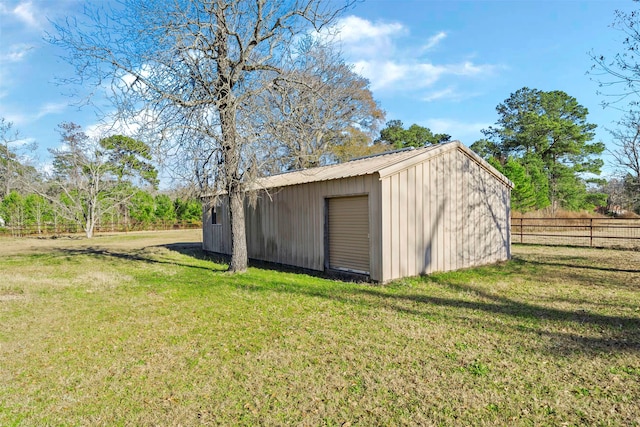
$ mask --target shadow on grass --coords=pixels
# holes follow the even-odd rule
[[[530,264],[545,266],[558,267],[563,267],[581,269],[594,270],[606,272],[634,273],[640,273],[640,269],[628,269],[618,268],[604,267],[592,265],[586,265],[574,264],[563,262],[555,262],[548,260],[543,261],[533,260],[527,260],[526,262]]]
[[[330,299],[345,304],[353,304],[378,310],[383,309],[433,319],[437,309],[455,309],[460,316],[476,322],[479,329],[490,323],[499,324],[499,327],[531,335],[530,339],[533,346],[545,335],[549,343],[547,351],[556,354],[567,354],[575,352],[594,353],[621,351],[640,352],[640,315],[631,317],[600,314],[581,309],[566,310],[520,301],[488,292],[476,287],[459,283],[437,276],[429,276],[419,279],[437,285],[439,292],[451,292],[457,296],[449,298],[411,290],[393,289],[383,286],[344,284],[329,286],[324,283],[298,283],[294,281],[267,280],[257,283],[247,283],[243,280],[228,284],[250,291],[286,293]],[[134,252],[117,252],[100,248],[62,249],[65,254],[86,254],[152,263],[173,265],[204,270],[215,273],[225,273],[228,258],[203,251],[200,243],[176,243],[154,247],[162,247],[194,259],[210,261],[217,264],[209,267],[181,261],[158,259],[153,252],[142,251]],[[519,275],[533,281],[554,277],[554,271],[545,271],[549,268],[561,268],[570,266],[551,262],[536,262],[520,259],[516,259],[503,265],[491,267],[495,270],[486,274],[498,274],[507,278],[511,275]],[[254,262],[251,266],[288,273],[309,273],[313,276],[327,276],[319,272],[309,272],[297,268]],[[569,265],[576,268],[589,268],[606,272],[636,273],[636,269],[630,271],[591,266]],[[523,324],[500,321],[496,316],[507,317]],[[550,327],[563,330],[558,332],[546,330]],[[487,319],[482,313],[492,315]]]
[[[227,270],[225,266],[219,264],[224,264],[225,260],[202,251],[200,243],[187,242],[147,247],[137,251],[118,251],[97,247],[73,248],[64,248],[56,249],[56,252],[68,255],[87,255],[120,259],[131,261],[138,261],[153,264],[161,264],[200,269],[213,272],[222,272]],[[194,259],[210,261],[216,265],[206,266],[200,265],[168,259],[160,259],[147,252],[146,249],[160,247],[189,256]]]
[[[432,307],[457,309],[476,317],[473,313],[487,313],[493,315],[506,316],[525,322],[530,326],[509,326],[521,332],[526,329],[536,341],[542,336],[547,336],[551,345],[549,351],[562,354],[577,352],[598,353],[616,351],[640,351],[640,314],[636,317],[615,316],[590,312],[582,309],[566,310],[519,301],[484,291],[476,287],[434,277],[424,277],[423,280],[437,284],[441,289],[459,294],[475,296],[473,300],[418,294],[391,292],[384,286],[354,285],[334,288],[288,283],[278,286],[270,285],[244,287],[251,290],[302,294],[308,296],[328,298],[343,303],[365,305],[375,309],[383,308],[412,315],[433,317],[428,309]],[[569,267],[615,273],[636,273],[640,270],[610,268],[591,265],[584,266],[564,263],[531,261],[519,257],[507,263],[494,268],[500,275],[522,275],[533,281],[544,278],[557,278],[558,273],[547,269]],[[255,267],[289,273],[303,273],[326,278],[322,272],[313,272],[275,264],[252,262]],[[582,329],[587,326],[593,336],[587,336],[578,332],[552,332],[543,329],[546,322],[571,324],[570,328]],[[171,249],[204,260],[208,255],[200,248],[166,245]],[[578,277],[571,278],[580,281],[594,278],[587,276]],[[486,320],[478,318],[478,323]]]
[[[458,293],[474,295],[474,300],[437,297],[422,294],[416,295],[383,295],[375,289],[362,289],[363,293],[380,297],[411,301],[417,303],[464,310],[468,313],[479,312],[511,317],[528,322],[526,327],[533,333],[549,336],[554,343],[554,350],[563,353],[575,351],[604,352],[619,350],[625,350],[640,351],[640,317],[613,316],[595,313],[584,310],[565,310],[519,301],[489,293],[475,287],[436,279],[434,282]],[[568,323],[578,326],[586,326],[601,337],[586,336],[574,333],[562,333],[545,331],[538,322]]]
[[[532,270],[536,270],[536,276],[541,280],[547,280],[554,282],[561,280],[577,281],[586,288],[593,285],[613,289],[625,289],[634,291],[639,289],[640,281],[640,269],[615,266],[596,265],[599,261],[594,258],[580,258],[581,262],[576,262],[576,257],[554,256],[546,255],[542,257],[514,257],[514,261],[522,263]]]

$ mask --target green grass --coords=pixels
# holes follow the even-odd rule
[[[146,245],[146,234],[124,245],[115,237],[89,242],[84,240],[0,257],[0,425],[287,425],[618,425],[640,425],[640,252],[561,248],[517,247],[514,260],[504,264],[395,282],[384,286],[338,282],[305,275],[252,268],[247,273],[233,276],[190,245]]]

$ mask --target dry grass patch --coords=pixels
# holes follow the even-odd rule
[[[119,242],[116,237],[92,241],[80,240],[0,258],[1,277],[8,280],[0,294],[30,296],[0,301],[0,425],[344,425],[629,425],[640,424],[640,253],[566,248],[516,247],[514,261],[500,265],[398,281],[387,286],[360,285],[260,269],[232,277],[198,250],[198,244],[176,244],[176,235],[169,234],[165,245],[156,235],[140,234]],[[27,267],[35,277],[32,284],[25,280]],[[50,282],[41,281],[44,270]]]

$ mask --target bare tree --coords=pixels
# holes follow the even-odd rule
[[[618,128],[610,131],[613,138],[614,149],[609,150],[615,160],[624,188],[627,198],[627,204],[635,210],[640,210],[640,113],[630,112],[618,123]]]
[[[0,154],[0,182],[2,182],[2,196],[4,197],[8,196],[12,188],[12,182],[14,178],[16,165],[17,161],[16,156],[12,149],[10,148],[10,144],[18,139],[18,134],[12,130],[13,125],[11,122],[7,122],[4,118],[0,118],[0,136],[2,144]]]
[[[146,144],[123,136],[114,136],[95,141],[87,136],[79,125],[72,123],[62,123],[59,128],[63,144],[62,148],[49,150],[53,157],[53,176],[49,177],[46,188],[38,186],[31,189],[53,203],[57,213],[64,219],[80,224],[88,239],[93,236],[95,227],[101,216],[121,207],[134,194],[131,184],[145,182],[153,185],[157,185],[157,172],[149,162],[150,158]]]
[[[593,52],[590,53],[593,64],[589,72],[600,87],[599,94],[604,96],[603,106],[614,106],[625,111],[624,103],[628,103],[632,110],[640,104],[638,97],[640,93],[640,11],[636,10],[628,12],[621,10],[614,10],[614,21],[610,27],[622,34],[622,51],[611,55],[601,54]]]
[[[336,8],[336,1],[314,0],[122,0],[117,8],[87,10],[84,22],[71,19],[56,26],[57,34],[51,41],[67,49],[69,62],[76,66],[77,82],[91,81],[98,86],[107,85],[111,90],[111,100],[116,107],[116,119],[134,120],[141,131],[154,131],[158,142],[167,148],[172,140],[179,150],[187,141],[200,138],[210,145],[217,161],[207,163],[217,170],[213,173],[229,200],[232,236],[232,255],[229,270],[242,272],[247,266],[247,258],[243,202],[245,190],[255,174],[256,152],[253,145],[257,140],[256,125],[252,120],[252,107],[255,99],[270,87],[264,83],[275,80],[282,70],[293,40],[310,28],[318,29],[332,21],[352,0],[344,0],[344,6]]]
[[[63,148],[49,150],[53,157],[54,172],[48,181],[48,189],[34,189],[53,204],[57,213],[68,221],[81,224],[87,238],[91,238],[96,224],[101,213],[101,196],[108,184],[105,176],[108,172],[108,166],[103,160],[95,144],[91,143],[90,139],[82,130],[80,126],[73,123],[63,123],[59,125]]]
[[[308,37],[301,42],[295,56],[294,67],[281,75],[274,83],[274,90],[265,93],[265,110],[273,116],[264,120],[266,137],[279,144],[280,160],[277,164],[280,169],[290,170],[307,168],[349,158],[349,154],[361,155],[371,153],[375,148],[367,150],[384,119],[385,114],[373,97],[367,79],[353,72],[352,67],[345,63],[335,47],[318,38]]]
[[[604,96],[603,106],[616,108],[626,113],[618,124],[618,129],[610,131],[613,137],[615,148],[610,151],[620,172],[620,176],[630,203],[634,209],[640,213],[640,34],[640,10],[634,10],[630,11],[616,10],[612,28],[616,30],[622,34],[622,50],[610,56],[591,52],[593,63],[590,73],[598,83],[600,88],[598,93]]]
[[[35,149],[35,144],[25,144],[19,149],[15,145],[20,139],[19,131],[13,129],[13,124],[0,117],[0,181],[2,188],[0,191],[0,198],[8,196],[11,191],[15,189],[19,190],[24,187],[24,182],[35,178],[35,170],[26,160],[24,154],[31,152]]]

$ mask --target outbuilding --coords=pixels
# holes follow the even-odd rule
[[[344,272],[367,276],[371,281],[384,282],[403,277],[464,268],[510,259],[510,194],[513,184],[493,167],[458,141],[420,148],[400,150],[333,165],[274,175],[258,180],[257,201],[245,205],[248,258],[314,270]],[[224,196],[212,200],[203,211],[203,249],[223,254],[231,254],[231,235],[228,206]]]

